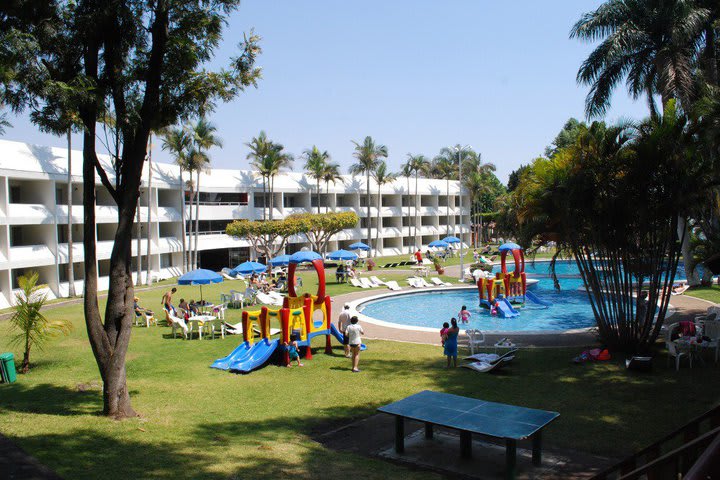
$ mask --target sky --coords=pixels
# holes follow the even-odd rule
[[[443,146],[469,145],[497,167],[496,175],[505,183],[511,171],[540,155],[570,117],[584,119],[584,100],[590,87],[576,84],[576,71],[595,45],[569,39],[569,31],[580,16],[603,3],[599,0],[571,0],[495,2],[488,0],[427,1],[423,0],[244,0],[229,21],[212,67],[222,65],[235,53],[244,32],[254,29],[261,37],[262,53],[257,61],[263,73],[257,89],[250,88],[234,101],[219,106],[209,117],[224,145],[209,151],[213,168],[249,169],[247,143],[262,130],[296,156],[293,170],[303,169],[302,152],[314,145],[329,152],[344,173],[353,162],[353,140],[359,142],[369,135],[388,148],[390,169],[397,172],[409,153],[434,157]],[[9,117],[13,127],[6,130],[5,139],[62,147],[66,139],[39,132],[24,115]],[[605,120],[639,119],[648,115],[644,100],[631,100],[620,86]],[[156,143],[152,158],[162,162],[173,161]],[[77,134],[73,140],[78,149],[81,139]]]

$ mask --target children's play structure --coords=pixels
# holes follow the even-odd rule
[[[281,365],[289,365],[289,355],[286,347],[290,342],[291,334],[296,335],[298,347],[305,347],[305,359],[312,359],[311,340],[317,336],[325,335],[325,354],[331,353],[332,349],[330,335],[334,336],[342,345],[344,337],[331,322],[331,298],[325,294],[326,286],[323,259],[319,254],[309,251],[294,253],[289,259],[288,274],[288,293],[282,308],[272,309],[264,306],[259,310],[242,312],[243,342],[226,357],[216,360],[210,367],[242,373],[247,373],[266,364],[277,350],[280,354],[279,359]],[[302,263],[312,263],[318,275],[318,290],[316,295],[305,294],[298,297],[295,290],[295,274],[297,266]],[[280,339],[270,339],[270,324],[273,319],[279,322],[281,328]],[[260,331],[259,339],[254,338],[254,331]]]
[[[514,243],[505,243],[499,247],[501,258],[501,271],[496,273],[495,278],[479,278],[477,284],[481,306],[489,309],[501,317],[515,317],[520,314],[513,304],[524,304],[526,300],[548,307],[552,304],[541,299],[527,288],[527,280],[525,270],[525,260],[522,247]],[[515,269],[509,273],[507,262],[508,253],[512,254]]]

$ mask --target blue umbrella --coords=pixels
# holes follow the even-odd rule
[[[327,258],[331,260],[356,260],[358,257],[358,255],[352,252],[345,250],[342,249],[332,252],[327,255]]]
[[[452,236],[448,236],[444,238],[441,240],[443,241],[451,244],[456,243],[460,243],[461,241],[458,237]]]
[[[448,247],[449,245],[450,244],[442,240],[437,240],[430,243],[429,244],[430,247]]]
[[[318,253],[311,251],[301,251],[297,252],[290,256],[289,263],[296,264],[307,262],[311,262],[318,259],[323,259]]]
[[[509,242],[511,243],[506,243],[500,246],[499,249],[500,252],[504,251],[517,250],[522,250],[522,247],[515,243]]]
[[[178,280],[178,285],[200,285],[201,300],[202,302],[202,285],[204,285],[223,282],[223,277],[217,273],[206,269],[196,269],[181,276]]]
[[[255,273],[263,273],[268,269],[265,265],[258,262],[251,261],[247,261],[240,264],[233,269],[232,272],[235,276],[239,273],[245,275]]]
[[[352,244],[348,247],[352,250],[362,250],[369,251],[370,247],[366,244],[362,242],[357,242]]]
[[[273,258],[269,263],[273,266],[285,266],[289,264],[290,259],[290,255],[280,255],[280,256]]]

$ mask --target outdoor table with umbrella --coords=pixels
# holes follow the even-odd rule
[[[245,275],[249,275],[255,273],[259,274],[261,273],[265,273],[267,269],[266,265],[258,262],[251,261],[247,261],[240,264],[234,268],[231,272],[235,275],[240,274]]]
[[[449,252],[451,256],[454,256],[455,252],[454,251],[453,245],[461,243],[461,242],[460,238],[453,236],[448,236],[444,238],[441,240],[449,244],[450,248]]]
[[[342,249],[332,252],[327,255],[327,258],[331,260],[346,261],[353,261],[357,259],[358,255],[352,252],[351,252]],[[348,272],[345,266],[342,271],[336,271],[336,280],[339,282],[346,282],[348,277]]]
[[[348,247],[352,250],[359,250],[368,251],[370,250],[370,246],[362,242],[357,242],[352,244]]]
[[[197,269],[185,274],[178,279],[178,285],[199,285],[201,297],[200,305],[204,307],[210,307],[212,304],[204,304],[202,289],[203,285],[218,283],[223,282],[223,277],[217,273],[206,269]],[[188,320],[196,325],[199,333],[199,338],[202,339],[202,328],[207,322],[214,321],[215,317],[211,315],[195,315]]]

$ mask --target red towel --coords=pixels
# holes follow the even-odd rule
[[[692,336],[696,335],[696,331],[695,324],[691,321],[680,321],[679,323],[680,333],[684,336]]]

